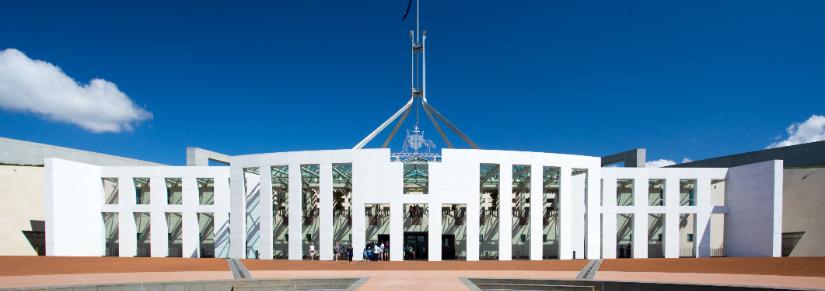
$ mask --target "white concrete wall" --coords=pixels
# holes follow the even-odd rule
[[[46,199],[46,232],[47,256],[103,256],[105,249],[105,233],[101,210],[103,202],[103,187],[100,177],[101,168],[98,166],[48,157],[45,161]]]
[[[37,256],[36,252],[25,236],[23,231],[45,231],[41,229],[33,229],[32,221],[35,221],[35,228],[40,227],[37,223],[46,220],[46,215],[44,197],[44,168],[37,166],[22,166],[0,165],[0,201],[4,201],[0,205],[0,242],[0,256]]]
[[[726,205],[728,213],[725,218],[725,236],[726,254],[730,256],[781,256],[783,166],[783,161],[775,160],[729,168],[726,184]]]
[[[47,215],[47,255],[62,256],[103,256],[105,248],[102,212],[119,212],[119,256],[130,257],[136,254],[136,230],[134,212],[150,213],[151,257],[166,257],[168,253],[166,212],[182,213],[183,222],[183,257],[195,257],[199,255],[199,230],[196,213],[215,213],[215,254],[228,253],[220,250],[228,247],[229,241],[218,241],[228,230],[225,226],[229,211],[229,167],[183,167],[161,166],[98,166],[52,158],[46,160]],[[215,205],[198,205],[197,178],[211,178],[215,180]],[[167,205],[165,178],[181,178],[183,183],[182,205]],[[150,204],[136,205],[133,178],[150,178]],[[117,204],[104,204],[102,177],[118,178],[119,196]]]

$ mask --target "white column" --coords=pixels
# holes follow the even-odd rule
[[[647,242],[648,230],[648,216],[647,212],[649,185],[648,176],[644,174],[642,175],[636,175],[634,178],[634,194],[633,219],[632,252],[633,258],[647,258],[648,256]]]
[[[163,177],[153,176],[149,180],[150,194],[150,203],[149,207],[150,211],[150,241],[151,257],[164,257],[168,256],[168,227],[164,209],[167,202],[165,179]]]
[[[363,200],[355,189],[355,185],[353,185],[352,204],[351,208],[352,222],[352,236],[353,260],[358,260],[359,262],[362,256],[362,252],[365,247],[366,226],[365,207]],[[392,243],[392,237],[391,240],[391,256],[395,253],[394,249],[395,247]]]
[[[697,209],[695,230],[696,230],[694,247],[697,249],[693,250],[697,257],[706,257],[710,256],[710,215],[712,210],[710,178],[702,176],[704,177],[697,179],[696,208]]]
[[[648,248],[647,244],[648,232],[648,214],[640,211],[635,211],[633,214],[633,237],[632,241],[633,245],[633,258],[648,258]]]
[[[230,200],[231,218],[230,227],[230,257],[239,259],[246,258],[245,254],[246,244],[246,196],[244,184],[245,180],[242,166],[234,166],[234,163],[230,170],[230,185],[231,189]]]
[[[665,258],[679,258],[680,252],[680,234],[679,221],[680,217],[679,182],[679,178],[670,170],[667,175],[665,197],[666,195],[665,206],[667,210],[665,217],[664,242]]]
[[[499,260],[507,261],[512,260],[512,200],[513,196],[512,189],[512,164],[501,164],[500,166],[499,215]]]
[[[600,221],[601,213],[601,174],[600,161],[596,161],[591,167],[588,167],[587,192],[587,235],[586,239],[587,259],[597,259],[601,258],[601,250],[600,246],[602,241]]]
[[[608,259],[612,259],[616,258],[617,238],[617,204],[616,189],[617,183],[615,177],[610,176],[608,177],[604,177],[603,184],[603,189],[604,203],[602,208],[603,212],[602,221],[602,239],[601,243],[603,247],[602,250],[602,258]]]
[[[185,211],[181,213],[181,223],[183,239],[182,246],[182,253],[183,257],[198,258],[201,252],[199,246],[200,246],[199,227],[197,213],[193,211]]]
[[[479,261],[479,251],[480,243],[479,239],[480,229],[480,221],[479,217],[480,207],[480,183],[480,163],[472,163],[468,165],[469,176],[475,188],[474,195],[471,196],[467,202],[467,214],[465,220],[466,229],[467,261]]]
[[[119,257],[133,257],[136,255],[137,241],[136,236],[137,230],[134,215],[134,209],[136,205],[136,196],[133,178],[129,176],[118,176],[119,186],[118,187],[119,194],[118,201],[120,206],[119,219]]]
[[[259,199],[258,214],[260,218],[260,228],[259,230],[261,239],[258,247],[260,259],[273,259],[273,220],[272,197],[271,172],[271,166],[263,162],[260,166],[260,194]]]
[[[320,194],[320,219],[319,228],[320,237],[319,242],[320,260],[332,260],[334,244],[333,239],[334,235],[333,210],[333,196],[332,167],[331,163],[322,163],[320,166],[320,182],[319,186]]]
[[[398,261],[403,260],[403,235],[404,213],[403,202],[392,202],[390,212],[390,230],[391,260]]]
[[[428,261],[442,261],[442,243],[441,239],[442,235],[442,203],[437,202],[426,204],[429,212],[428,221]]]
[[[572,176],[572,168],[565,166],[560,168],[560,202],[559,217],[560,221],[559,230],[559,259],[572,259],[573,245],[573,228],[574,224],[573,209],[574,204],[573,201]],[[580,258],[579,253],[576,258]]]
[[[195,178],[188,177],[186,178],[182,178],[182,211],[181,215],[182,239],[183,240],[182,245],[183,257],[189,257],[196,258],[200,256],[200,238],[199,234],[200,230],[199,226],[197,213],[195,210],[199,202],[197,187],[197,183]]]
[[[541,260],[543,256],[543,210],[544,204],[543,181],[543,165],[539,164],[531,164],[530,205],[530,260]]]
[[[302,237],[302,213],[301,176],[300,164],[293,164],[288,165],[288,182],[289,186],[288,193],[288,211],[289,219],[288,228],[289,260],[302,260],[303,256]]]

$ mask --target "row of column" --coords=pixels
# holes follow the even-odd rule
[[[466,232],[467,236],[467,260],[479,260],[479,228],[480,196],[478,187],[469,200],[451,200],[434,193],[423,195],[402,195],[405,197],[390,197],[382,201],[366,201],[354,184],[352,199],[352,220],[353,248],[358,255],[366,244],[366,204],[390,204],[390,260],[403,260],[403,238],[404,204],[425,204],[431,210],[436,209],[440,213],[429,216],[429,250],[441,250],[441,237],[442,233],[440,209],[443,204],[467,204]],[[586,198],[585,205],[573,205],[572,168],[561,166],[559,230],[559,259],[572,259],[574,250],[579,258],[600,258],[599,200],[595,193],[599,193],[597,171],[588,168],[589,180],[582,191]],[[319,256],[321,260],[331,260],[333,256],[332,164],[320,162],[320,221]],[[306,250],[302,249],[302,210],[300,164],[288,164],[289,176],[289,260],[301,260]],[[500,164],[499,215],[499,260],[512,260],[512,164]],[[273,232],[272,219],[271,166],[259,166],[260,176],[260,206],[256,210],[260,219],[260,243],[256,246],[261,259],[272,259]],[[531,183],[530,260],[541,260],[543,245],[543,165],[531,165]],[[232,192],[246,195],[232,195],[231,200],[232,213],[239,213],[231,217],[232,233],[231,257],[246,258],[246,199],[247,191],[256,187],[244,187],[243,183],[232,183]],[[231,181],[244,181],[244,168],[232,167]],[[587,207],[586,215],[574,217],[574,206]],[[441,251],[430,251],[429,260],[436,261],[441,260]],[[577,227],[580,231],[579,244],[574,246],[574,231]],[[479,164],[475,164],[474,172],[479,173]],[[475,185],[480,185],[477,174]],[[581,214],[585,213],[584,209],[579,209]]]

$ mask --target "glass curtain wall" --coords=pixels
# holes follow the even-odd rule
[[[512,199],[512,259],[524,259],[529,260],[530,256],[530,220],[531,168],[529,165],[513,165],[512,172],[512,190],[513,194]]]
[[[273,226],[273,259],[288,259],[289,255],[288,230],[289,220],[289,194],[289,183],[288,166],[271,166],[271,173],[272,196]]]
[[[307,165],[301,165],[302,193],[302,216],[303,253],[306,259],[317,259],[320,250],[319,241],[319,235],[320,231],[319,227],[320,179],[319,173],[320,169],[319,164],[311,164]],[[315,254],[312,254],[313,249]]]
[[[499,256],[499,207],[500,171],[500,165],[496,164],[480,164],[480,211],[479,256],[480,260],[497,260]]]
[[[351,245],[352,237],[352,213],[351,209],[352,187],[352,164],[348,163],[332,164],[333,186],[333,226],[334,238],[333,243],[338,245],[342,248]]]
[[[560,191],[560,168],[556,167],[551,167],[545,166],[543,169],[543,224],[543,259],[558,259],[559,251],[559,213]]]

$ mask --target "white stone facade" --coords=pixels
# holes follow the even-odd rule
[[[680,257],[680,216],[693,213],[691,225],[692,256],[712,256],[711,224],[711,214],[724,214],[724,232],[714,231],[715,241],[723,242],[726,255],[779,256],[781,235],[782,162],[772,161],[732,168],[602,168],[598,157],[532,152],[456,149],[443,149],[441,161],[429,162],[428,194],[404,194],[403,163],[391,161],[390,149],[359,149],[352,150],[308,151],[232,156],[229,167],[118,167],[96,166],[56,159],[47,159],[47,255],[102,256],[105,252],[105,235],[101,212],[119,212],[120,256],[134,256],[136,246],[134,212],[149,212],[151,219],[151,256],[168,256],[167,242],[155,243],[154,238],[167,238],[165,213],[183,213],[183,257],[198,255],[198,224],[195,213],[215,213],[215,257],[254,258],[273,259],[273,211],[271,170],[273,166],[286,166],[288,170],[288,259],[299,260],[306,256],[302,219],[302,194],[301,165],[319,165],[318,257],[322,260],[333,259],[333,164],[351,164],[351,242],[358,260],[366,243],[367,216],[365,205],[389,204],[389,240],[391,260],[403,260],[405,204],[426,205],[431,212],[426,217],[428,250],[442,250],[442,215],[437,215],[443,206],[456,204],[466,206],[466,249],[462,250],[468,260],[479,260],[480,164],[499,165],[498,260],[513,260],[512,165],[530,165],[529,237],[518,239],[529,244],[529,260],[542,260],[545,235],[542,221],[545,199],[535,199],[543,194],[543,168],[559,168],[558,259],[593,259],[617,257],[617,214],[632,214],[632,257],[648,258],[648,215],[664,214],[663,257]],[[133,177],[150,177],[151,203],[137,206],[133,198],[121,199],[117,205],[104,204],[101,178],[116,177],[122,181],[120,195],[134,198]],[[196,178],[212,178],[215,182],[215,205],[197,205]],[[183,205],[167,205],[164,178],[183,178]],[[633,206],[617,206],[616,182],[620,179],[633,179]],[[665,201],[664,206],[648,206],[648,184],[650,179],[664,179]],[[680,181],[693,181],[692,205],[681,206]],[[714,205],[711,198],[713,181],[724,181],[724,205]],[[440,251],[429,251],[426,259],[437,262],[443,258]],[[245,174],[245,169],[257,169],[257,180]],[[253,221],[256,227],[247,226],[247,221]],[[228,231],[229,237],[218,241]]]

